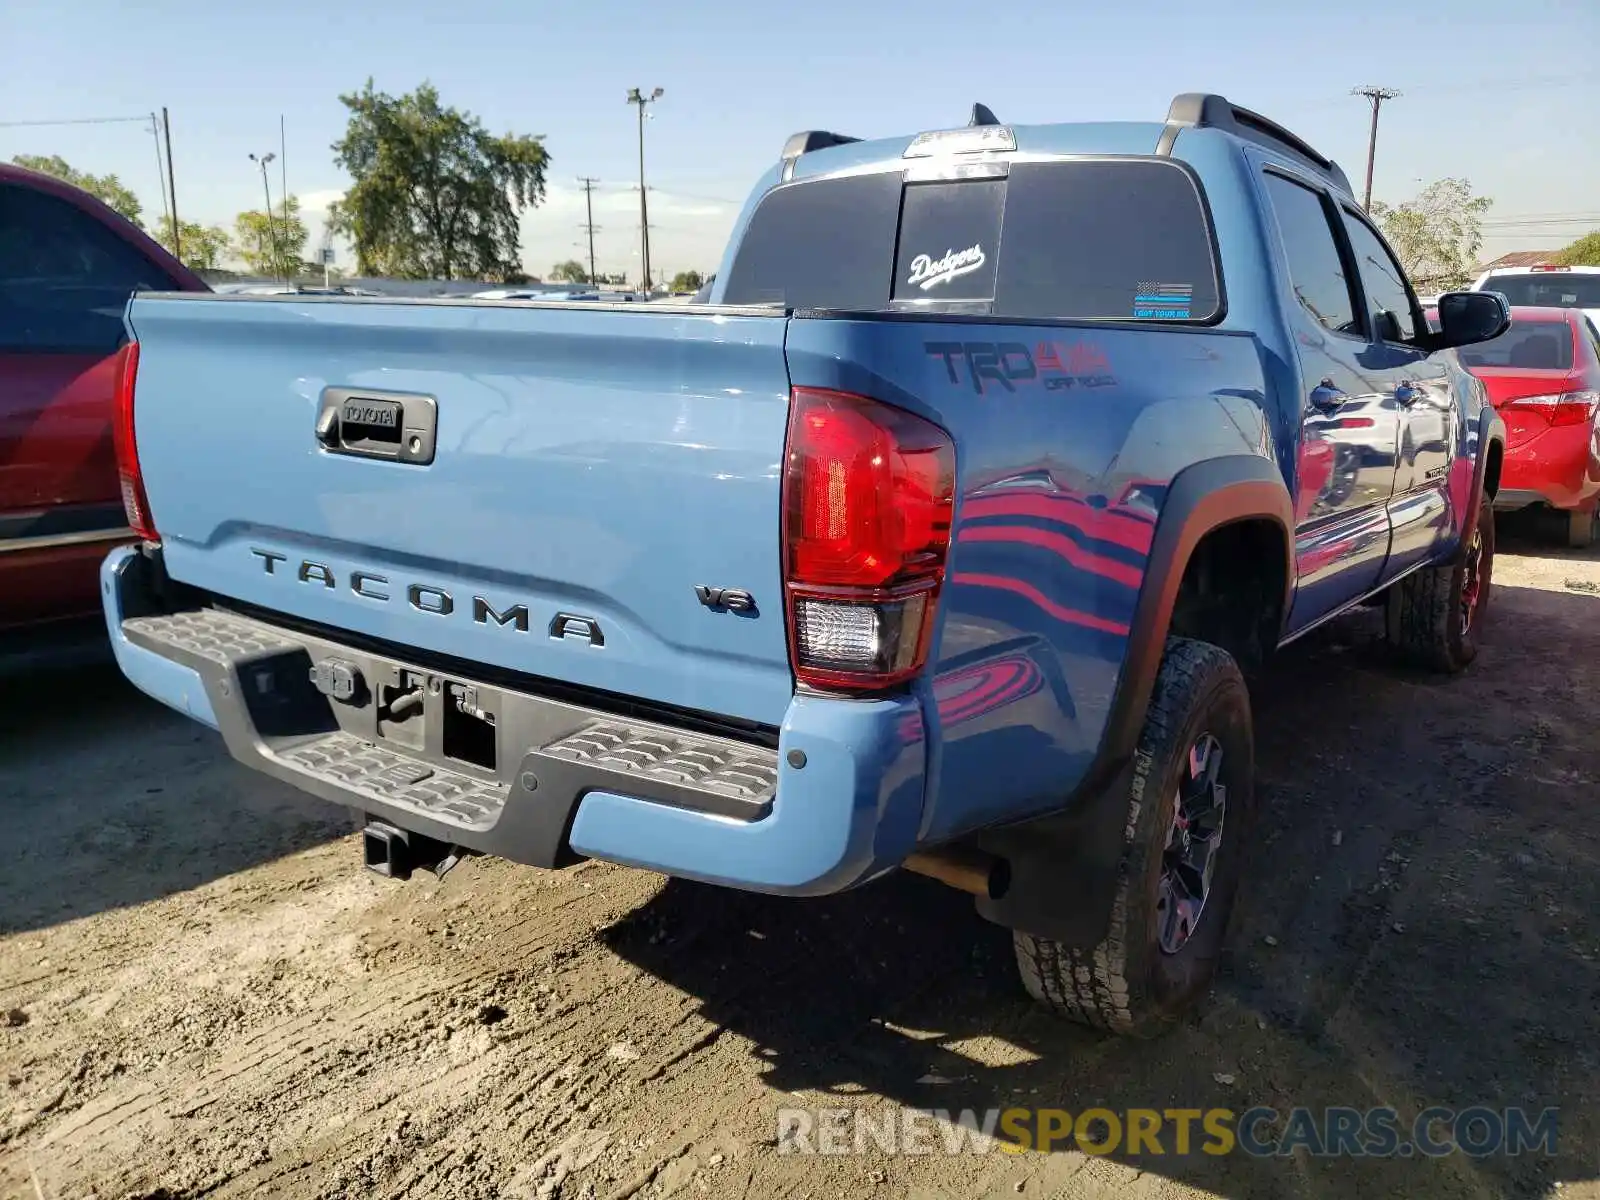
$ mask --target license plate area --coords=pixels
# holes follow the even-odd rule
[[[324,452],[418,465],[430,464],[434,456],[437,421],[437,404],[432,396],[331,387],[322,392],[314,433]]]
[[[457,682],[434,674],[400,669],[391,682],[380,682],[375,692],[375,721],[377,737],[398,747],[433,755],[490,773],[498,771],[499,695],[470,684]]]

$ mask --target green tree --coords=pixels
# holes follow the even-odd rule
[[[575,260],[568,260],[558,264],[552,269],[551,276],[552,281],[580,284],[589,282],[588,272],[582,263]]]
[[[354,183],[329,216],[334,229],[353,240],[361,273],[417,278],[504,277],[520,270],[520,219],[522,211],[543,201],[550,158],[541,137],[515,134],[493,135],[470,113],[442,106],[436,89],[426,82],[411,93],[396,98],[376,91],[370,77],[363,91],[339,97],[351,114],[344,138],[332,145],[336,163],[349,173]]]
[[[1555,258],[1556,265],[1577,266],[1600,266],[1600,229],[1578,239],[1562,250]]]
[[[270,223],[263,209],[243,212],[236,216],[234,250],[246,263],[251,272],[278,278],[294,278],[301,274],[308,231],[300,215],[300,205],[297,197],[290,195],[272,212]]]
[[[674,293],[697,292],[706,282],[700,272],[692,270],[678,272],[673,278],[671,288]]]
[[[230,248],[229,234],[219,226],[204,226],[197,223],[180,221],[179,256],[182,262],[192,270],[212,270],[220,267]],[[174,250],[170,220],[157,222],[158,228],[151,231],[151,235],[170,251]]]
[[[1431,183],[1414,199],[1393,207],[1375,201],[1371,210],[1414,285],[1422,292],[1442,291],[1466,285],[1475,276],[1477,256],[1482,242],[1482,218],[1494,202],[1489,197],[1473,196],[1471,185],[1466,179],[1446,178]]]
[[[19,166],[56,177],[96,197],[134,224],[142,226],[142,205],[132,191],[125,186],[115,174],[97,176],[76,170],[58,156],[19,155],[12,159],[13,163]]]

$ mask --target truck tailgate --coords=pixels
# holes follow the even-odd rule
[[[140,296],[130,305],[129,322],[140,344],[134,429],[150,505],[171,577],[227,598],[411,649],[754,722],[777,725],[792,695],[780,586],[780,474],[788,407],[784,318],[741,311],[471,304]],[[431,399],[435,423],[431,461],[419,440],[417,462],[336,452],[318,439],[319,412],[331,396],[376,397],[371,426],[345,427],[350,443],[394,454],[384,422],[424,420]],[[707,603],[713,589],[739,589],[754,598],[753,612]]]

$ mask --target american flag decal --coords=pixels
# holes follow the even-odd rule
[[[1161,282],[1145,281],[1137,285],[1133,315],[1137,318],[1172,319],[1185,319],[1189,317],[1192,300],[1193,285]]]
[[[1187,299],[1192,298],[1193,285],[1187,284],[1180,284],[1149,282],[1140,282],[1137,286],[1139,296],[1164,297]]]

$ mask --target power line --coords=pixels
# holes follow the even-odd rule
[[[1497,214],[1488,220],[1567,218],[1600,218],[1600,211],[1590,210],[1557,210],[1557,211],[1504,214]]]
[[[1591,74],[1577,74],[1569,76],[1543,76],[1509,80],[1487,79],[1446,83],[1408,83],[1407,93],[1413,98],[1420,96],[1425,99],[1438,95],[1450,95],[1494,89],[1495,93],[1534,91],[1549,91],[1578,86],[1595,86],[1595,77]],[[1321,95],[1296,101],[1291,97],[1286,98],[1298,108],[1328,108],[1345,105],[1346,98]]]
[[[1482,222],[1482,228],[1500,230],[1517,230],[1554,229],[1575,226],[1600,226],[1600,218],[1567,218],[1569,219],[1535,221]]]
[[[680,191],[674,188],[651,186],[648,190],[662,196],[737,207],[744,204],[745,200]],[[618,190],[633,193],[638,191],[638,184],[618,184],[610,186]]]
[[[37,120],[0,122],[0,127],[8,128],[121,123],[146,123],[150,118],[146,115],[134,117],[111,117]]]

